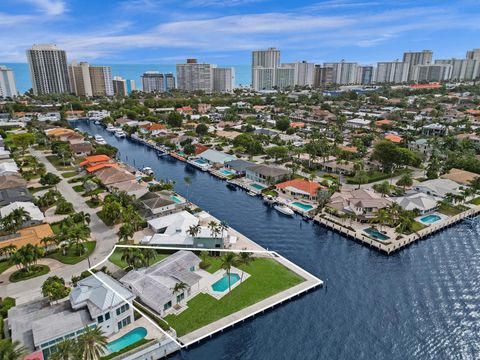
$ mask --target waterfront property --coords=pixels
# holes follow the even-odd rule
[[[41,351],[44,357],[48,357],[52,353],[56,351],[56,346],[65,339],[73,339],[81,335],[86,327],[100,327],[106,336],[114,334],[134,321],[133,308],[121,298],[131,302],[135,296],[115,280],[99,271],[96,276],[92,275],[78,282],[77,286],[72,289],[68,301],[61,301],[53,305],[45,299],[38,300],[19,305],[9,310],[8,317],[8,326],[14,341],[20,341],[30,351]]]
[[[254,182],[259,183],[263,185],[269,186],[276,183],[280,181],[286,176],[290,174],[289,170],[263,164],[259,164],[251,167],[246,168],[245,173],[246,178]]]
[[[310,181],[303,179],[293,179],[287,181],[276,184],[275,187],[281,192],[292,197],[298,198],[303,198],[309,200],[316,200],[317,198],[318,190],[322,188],[317,182]]]

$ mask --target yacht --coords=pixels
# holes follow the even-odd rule
[[[294,211],[286,206],[284,205],[276,204],[278,205],[274,205],[274,209],[275,209],[281,213],[288,216],[292,216],[294,215]]]
[[[97,120],[93,123],[96,125],[100,125],[100,121],[98,120]]]
[[[149,176],[154,176],[154,172],[152,168],[150,167],[144,167],[142,170],[143,173]]]
[[[253,197],[257,196],[258,194],[252,191],[249,191],[248,194],[249,195]]]
[[[106,131],[110,132],[114,132],[118,129],[116,127],[111,124],[108,124],[106,128]]]
[[[103,145],[107,144],[103,137],[97,134],[96,136],[95,134],[95,142],[98,144]]]
[[[269,204],[267,205],[272,205],[276,203],[275,198],[271,195],[265,195],[263,199],[264,203]]]
[[[124,138],[126,137],[126,133],[121,129],[117,129],[114,133],[115,136],[119,138]]]
[[[236,185],[234,183],[228,182],[227,182],[226,186],[231,190],[232,190],[236,191],[237,189]]]

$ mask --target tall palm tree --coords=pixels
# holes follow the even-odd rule
[[[190,226],[187,232],[190,236],[195,237],[200,232],[201,228],[200,224],[198,224]]]
[[[23,246],[15,252],[12,256],[12,261],[18,266],[22,266],[25,271],[29,272],[32,266],[36,264],[38,259],[44,255],[44,249],[36,245],[28,244]]]
[[[178,293],[178,294],[183,293],[187,288],[188,290],[188,285],[186,283],[179,281],[181,282],[177,282],[172,290],[172,292],[174,295]]]
[[[145,262],[145,266],[149,266],[153,260],[157,257],[157,252],[154,250],[156,249],[142,249],[141,251],[143,254]]]
[[[77,224],[72,227],[68,229],[67,233],[65,234],[68,244],[77,248],[79,257],[83,253],[84,247],[83,243],[88,240],[89,236],[88,228],[85,228],[84,224]]]
[[[128,242],[134,236],[135,232],[134,228],[131,224],[127,223],[126,223],[121,226],[117,235],[119,236],[119,241],[123,241]]]
[[[24,223],[30,220],[31,220],[31,216],[29,212],[24,209],[23,207],[20,207],[15,209],[9,214],[12,218],[15,225],[16,230],[20,229]]]
[[[73,360],[78,358],[79,349],[78,345],[75,340],[71,339],[66,339],[56,345],[57,351],[50,356],[48,360]]]
[[[210,230],[213,236],[215,236],[217,234],[218,230],[218,226],[217,222],[216,222],[212,220],[208,223],[208,227]]]
[[[103,330],[99,327],[93,328],[86,326],[82,335],[79,336],[77,340],[80,351],[79,352],[80,358],[83,360],[99,360],[106,352],[107,338],[104,334]]]
[[[0,359],[5,360],[22,360],[28,353],[25,347],[21,346],[20,341],[11,341],[11,339],[4,339],[0,341]]]
[[[229,227],[228,224],[225,220],[223,220],[220,222],[219,229],[219,233],[223,234],[221,235],[223,236],[224,231],[227,231]]]
[[[255,260],[252,253],[244,251],[244,252],[239,253],[237,259],[237,264],[240,265],[248,266],[251,262]],[[241,281],[242,282],[243,280],[244,272],[242,268]]]
[[[121,260],[127,263],[128,266],[132,266],[133,268],[135,253],[135,249],[131,248],[123,248],[122,251]]]
[[[224,255],[221,259],[222,263],[221,264],[221,268],[225,270],[228,277],[228,279],[229,293],[231,290],[231,280],[230,276],[231,268],[237,264],[237,258],[236,254],[229,252],[228,253]]]

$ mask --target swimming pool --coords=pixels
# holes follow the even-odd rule
[[[366,233],[371,237],[377,240],[384,241],[389,240],[390,238],[377,230],[373,228],[368,228],[363,231]]]
[[[206,161],[202,159],[195,159],[194,162],[198,164],[203,165],[207,164],[207,161]]]
[[[234,172],[230,170],[225,169],[221,169],[218,171],[224,175],[228,176],[234,174]]]
[[[425,224],[427,224],[429,225],[434,223],[442,219],[439,215],[433,214],[425,216],[421,218],[420,217],[420,221]]]
[[[291,204],[305,211],[309,211],[314,208],[313,207],[312,205],[301,203],[303,202],[294,202]]]
[[[137,327],[127,333],[121,337],[107,344],[107,348],[111,353],[117,352],[143,339],[147,334],[147,330],[143,327]]]
[[[183,200],[177,197],[178,196],[173,196],[173,195],[169,198],[173,201],[178,204],[183,203]]]
[[[223,277],[212,285],[212,289],[217,292],[223,292],[229,289],[229,283],[227,274],[226,273]],[[232,286],[240,280],[240,276],[239,275],[235,273],[231,273],[230,276],[230,287]]]
[[[258,190],[262,190],[265,189],[265,186],[263,186],[259,184],[254,183],[250,185],[252,186],[250,187],[252,187]]]

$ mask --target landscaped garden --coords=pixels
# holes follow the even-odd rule
[[[46,257],[54,259],[65,264],[73,265],[78,263],[89,257],[94,250],[96,246],[96,241],[88,241],[81,244],[84,248],[79,256],[79,251],[75,246],[71,246],[65,249],[58,249],[53,252],[47,254]]]
[[[112,255],[108,259],[110,262],[123,269],[130,267],[150,266],[164,259],[170,255],[170,253],[163,253],[154,249],[144,249],[140,248],[136,249],[133,247],[129,247],[127,248],[116,248]]]
[[[238,267],[246,272],[250,275],[243,283],[235,287],[227,294],[218,300],[207,294],[201,293],[192,298],[187,304],[188,308],[179,314],[166,316],[165,319],[176,331],[178,336],[182,336],[206,325],[229,315],[278,293],[301,283],[305,280],[274,260],[266,258],[258,258],[246,265],[239,265]]]
[[[47,274],[50,270],[49,266],[43,265],[32,265],[27,271],[25,267],[16,271],[10,275],[9,280],[11,282],[17,282],[26,280],[30,279]]]

